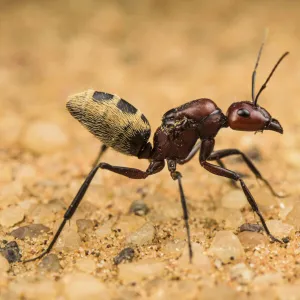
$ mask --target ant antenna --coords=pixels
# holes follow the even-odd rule
[[[255,106],[257,106],[257,102],[260,95],[265,88],[266,88],[267,84],[272,76],[276,69],[280,63],[289,53],[290,52],[285,52],[280,58],[275,65],[270,74],[263,85],[261,87],[258,93],[255,98],[254,103]]]
[[[268,30],[266,28],[264,38],[260,47],[257,59],[254,70],[252,74],[252,100],[256,107],[256,103],[255,100],[256,100],[255,95],[255,86],[256,72],[260,59],[265,42],[268,34]]]

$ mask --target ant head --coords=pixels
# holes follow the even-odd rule
[[[243,101],[241,102],[237,102],[232,104],[229,108],[227,112],[228,121],[228,125],[234,130],[247,131],[255,131],[272,130],[278,132],[282,134],[283,133],[283,129],[279,122],[276,119],[272,118],[268,111],[261,107],[257,106],[253,103],[248,101]]]
[[[255,96],[255,86],[256,70],[258,66],[264,44],[264,40],[261,46],[257,59],[254,70],[252,74],[252,102],[248,101],[243,101],[234,103],[230,106],[227,112],[228,121],[228,125],[235,130],[248,131],[255,131],[272,130],[283,134],[283,129],[279,122],[271,117],[267,110],[257,105],[258,99],[263,90],[266,88],[267,84],[278,66],[283,59],[289,54],[289,52],[285,52],[276,63],[268,77],[264,83],[261,87],[258,93]]]

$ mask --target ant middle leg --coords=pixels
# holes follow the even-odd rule
[[[187,234],[187,238],[189,253],[189,262],[192,263],[193,253],[192,249],[190,232],[189,221],[189,217],[186,199],[184,193],[181,180],[182,176],[180,172],[176,171],[176,162],[172,160],[167,160],[168,166],[171,176],[173,180],[177,180],[178,182],[179,189],[181,202],[183,213],[183,217],[185,224]]]
[[[220,150],[212,152],[208,158],[207,160],[210,161],[216,160],[218,163],[221,161],[221,157],[222,158],[234,155],[241,155],[242,158],[248,167],[256,177],[257,179],[262,181],[267,187],[273,195],[279,198],[283,198],[286,196],[284,195],[279,195],[273,188],[267,179],[264,178],[259,171],[255,166],[253,163],[244,153],[237,149],[223,149],[225,150]],[[224,164],[223,167],[225,167]]]
[[[273,236],[267,226],[264,218],[256,202],[245,183],[238,173],[222,167],[220,166],[214,165],[208,162],[207,163],[208,158],[212,152],[214,147],[214,143],[215,143],[213,139],[209,140],[204,140],[202,144],[199,159],[201,166],[211,173],[220,176],[235,180],[235,181],[239,181],[245,195],[252,209],[258,216],[266,232],[273,242],[274,241],[282,243],[283,242]]]
[[[105,169],[114,172],[132,179],[144,179],[150,175],[160,172],[164,168],[165,162],[163,161],[152,161],[146,171],[139,170],[139,169],[123,167],[115,166],[105,163],[101,163],[95,167],[93,167],[80,188],[64,215],[63,220],[60,225],[52,240],[46,249],[41,254],[34,258],[23,261],[25,263],[39,259],[49,253],[55,244],[60,235],[68,220],[70,220],[76,211],[84,196],[92,180],[99,169]]]

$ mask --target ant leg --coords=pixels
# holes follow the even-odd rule
[[[226,149],[224,150],[220,150],[212,152],[210,156],[209,156],[207,160],[210,161],[214,160],[218,161],[222,158],[233,155],[241,155],[241,156],[248,167],[256,177],[257,179],[262,181],[267,187],[273,195],[279,198],[283,198],[287,195],[281,195],[277,194],[269,182],[263,177],[259,171],[248,157],[242,152],[237,149]]]
[[[104,153],[108,148],[109,147],[104,144],[102,144],[99,152],[98,153],[97,157],[92,165],[92,167],[96,167],[98,165],[99,161]]]
[[[225,168],[226,168],[225,164],[223,162],[220,158],[216,158],[216,161],[220,167]],[[238,188],[237,182],[234,180],[230,180],[231,185],[236,188]]]
[[[98,169],[105,169],[133,179],[144,179],[150,175],[160,172],[164,167],[165,164],[164,161],[152,161],[149,166],[146,172],[138,169],[122,167],[114,166],[110,165],[106,163],[101,163],[97,166],[92,169],[86,178],[75,197],[65,213],[63,220],[53,238],[46,250],[42,252],[39,256],[23,261],[25,263],[36,260],[41,258],[50,252],[60,235],[64,227],[68,220],[70,220],[76,211],[88,188],[90,184]]]
[[[173,179],[178,181],[181,202],[183,213],[183,217],[185,224],[187,235],[188,244],[189,252],[189,259],[190,263],[192,263],[193,253],[192,249],[190,231],[188,210],[186,200],[183,189],[181,180],[182,176],[180,172],[176,171],[176,162],[171,160],[168,160],[168,166],[170,173],[171,171],[171,176]]]
[[[211,154],[213,150],[215,142],[214,140],[204,140],[202,143],[199,159],[201,166],[205,168],[208,171],[216,175],[226,177],[235,181],[239,181],[245,195],[249,203],[253,210],[258,216],[266,232],[273,242],[274,241],[282,243],[279,239],[275,238],[270,232],[267,226],[264,218],[261,213],[255,200],[244,182],[240,177],[240,175],[235,172],[219,166],[217,166],[207,162],[207,161]]]

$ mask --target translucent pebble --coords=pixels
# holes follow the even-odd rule
[[[68,144],[68,139],[60,126],[54,123],[42,121],[36,121],[30,123],[25,130],[24,134],[21,139],[22,146],[26,149],[38,154],[51,153],[59,150],[64,147]]]
[[[275,292],[278,298],[278,300],[300,300],[300,285],[292,284],[285,284],[283,285],[282,285],[275,287]]]
[[[91,275],[82,273],[74,273],[65,275],[62,279],[63,285],[63,292],[67,300],[92,300],[96,299],[107,300],[111,299],[111,298],[105,285],[97,279]]]
[[[49,231],[51,229],[41,224],[32,224],[30,225],[24,226],[12,231],[10,234],[16,238],[21,239],[25,239],[26,237],[30,238],[37,237],[42,234]]]
[[[267,220],[266,223],[271,233],[276,237],[281,238],[288,237],[294,234],[294,226],[284,223],[280,220]]]
[[[223,196],[221,199],[222,206],[226,208],[239,209],[240,209],[248,205],[248,202],[242,190],[234,189],[236,190],[232,190]]]
[[[300,201],[297,201],[294,206],[292,210],[289,213],[286,218],[285,222],[289,224],[294,226],[295,228],[295,230],[300,230],[300,217],[299,219],[300,213]]]
[[[9,262],[1,255],[0,256],[0,277],[2,272],[7,272],[10,268]]]
[[[131,233],[136,231],[146,223],[144,219],[138,216],[134,215],[124,215],[120,217],[118,221],[113,227],[113,228],[117,230],[121,230],[122,233],[125,234]]]
[[[181,240],[173,240],[175,241],[170,241],[165,244],[162,250],[166,255],[169,255],[177,257],[182,254],[182,252],[186,244],[186,242]]]
[[[31,211],[30,216],[33,220],[33,222],[39,224],[43,224],[52,222],[56,220],[56,216],[54,212],[52,210],[49,204],[39,204]]]
[[[96,264],[95,262],[92,258],[86,257],[85,258],[81,258],[76,260],[76,268],[81,271],[85,273],[91,273],[95,271],[96,269]]]
[[[197,295],[199,291],[196,281],[183,280],[175,282],[168,282],[164,280],[159,279],[155,279],[148,283],[147,286],[148,294],[150,294],[149,300],[166,300],[181,299],[190,300],[197,299]]]
[[[0,176],[0,183],[8,183],[12,181],[13,177],[13,171],[12,166],[8,165],[0,165],[0,171],[1,169]]]
[[[134,245],[145,245],[150,244],[152,243],[155,236],[156,231],[155,228],[151,223],[147,222],[140,228],[135,232],[131,233],[126,239],[126,243],[129,245],[133,244]]]
[[[138,282],[145,278],[148,280],[154,277],[159,276],[164,272],[165,264],[165,263],[152,259],[147,259],[149,260],[145,260],[128,264],[122,264],[118,265],[119,273],[119,279],[125,284],[127,284],[131,282]]]
[[[252,271],[243,263],[239,263],[231,267],[230,272],[231,278],[241,284],[245,284],[250,283],[254,275]]]
[[[5,207],[18,203],[20,195],[21,196],[24,188],[21,182],[14,181],[12,182],[7,184],[3,186],[1,186],[0,193],[0,207]]]
[[[56,299],[57,295],[57,290],[56,283],[48,279],[42,280],[43,281],[31,282],[27,281],[24,279],[20,279],[22,280],[12,282],[10,286],[10,290],[11,290],[19,297],[16,299],[22,299],[39,300],[37,299],[49,300]]]
[[[74,229],[70,228],[69,230],[64,230],[58,239],[54,247],[59,251],[63,251],[61,250],[68,251],[76,250],[80,247],[81,239],[80,241],[80,237],[78,234]]]
[[[246,231],[245,231],[238,234],[238,237],[241,243],[245,249],[252,249],[258,246],[265,246],[268,242],[268,238],[261,233]]]
[[[84,219],[78,219],[77,221],[76,219],[76,224],[78,229],[78,233],[85,233],[92,230],[94,226],[93,221]]]
[[[216,235],[213,240],[210,248],[209,249],[209,253],[216,256],[218,258],[224,263],[232,262],[232,261],[236,260],[240,260],[244,255],[244,250],[239,240],[236,235],[235,235],[230,231],[219,231]]]
[[[57,255],[49,253],[46,257],[45,256],[39,264],[38,267],[39,271],[53,272],[57,272],[60,271],[61,267],[59,260],[57,256]]]
[[[253,283],[254,286],[259,288],[271,285],[278,285],[282,283],[283,283],[283,278],[281,273],[269,273],[261,275],[260,275],[254,278]]]
[[[32,165],[26,164],[22,164],[24,165],[19,166],[17,170],[16,171],[16,176],[17,180],[18,180],[25,184],[33,183],[36,179],[37,173],[36,174],[36,170]]]
[[[24,213],[23,209],[18,206],[13,206],[9,207],[4,209],[5,210],[0,211],[0,225],[4,226],[5,227],[11,227],[18,223],[20,223],[24,218]]]
[[[192,260],[192,264],[190,264],[189,251],[188,246],[185,247],[181,257],[179,258],[178,262],[181,267],[195,267],[202,272],[208,272],[211,270],[212,266],[210,260],[207,255],[203,254],[203,248],[200,244],[196,243],[192,243],[193,256]]]
[[[0,126],[1,146],[3,147],[7,147],[11,146],[16,143],[19,139],[22,130],[23,122],[20,117],[20,115],[16,115],[11,113],[8,114],[0,117]]]
[[[218,208],[215,212],[215,213],[213,217],[217,222],[221,224],[224,223],[225,228],[228,229],[236,229],[245,222],[242,214],[239,210],[231,208]]]
[[[201,290],[197,296],[197,299],[206,300],[218,300],[223,299],[238,300],[239,298],[237,297],[238,295],[236,291],[228,286],[220,284],[216,287],[208,287],[204,286]]]

